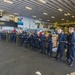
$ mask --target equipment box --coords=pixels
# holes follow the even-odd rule
[[[52,37],[53,47],[57,47],[57,43],[58,35],[52,35]]]

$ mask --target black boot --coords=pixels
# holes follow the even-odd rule
[[[70,65],[71,68],[73,66],[73,62],[71,62]]]
[[[58,58],[57,61],[61,61],[61,58]]]

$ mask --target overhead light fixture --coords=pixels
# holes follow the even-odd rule
[[[15,16],[13,15],[8,15],[11,16]]]
[[[0,9],[0,12],[2,12],[4,11]]]
[[[18,16],[20,14],[17,13],[15,13],[13,14]]]
[[[31,16],[35,18],[37,17],[35,16]]]
[[[51,16],[51,18],[56,18],[53,16]]]
[[[31,10],[33,9],[29,7],[25,7],[27,8],[26,9]]]
[[[13,4],[13,2],[9,0],[4,0],[4,2],[11,4]]]
[[[51,20],[46,20],[49,21]]]
[[[72,16],[73,19],[75,16]]]
[[[59,22],[54,22],[57,23]]]
[[[64,14],[64,16],[69,16],[66,14]]]
[[[40,2],[46,4],[46,1],[44,0],[39,0]]]
[[[45,15],[49,15],[47,13],[43,13]]]
[[[40,17],[39,20],[42,20]]]
[[[65,20],[63,19],[62,19],[63,21]]]
[[[66,14],[70,16],[72,14],[68,13]]]
[[[68,22],[69,22],[69,20],[65,20]]]
[[[62,12],[62,9],[59,8],[58,11]]]

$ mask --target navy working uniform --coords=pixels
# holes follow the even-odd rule
[[[17,36],[16,33],[13,33],[13,42],[16,43]]]
[[[70,64],[73,64],[73,62],[75,58],[75,33],[74,32],[71,34],[69,34],[68,39],[68,44],[67,57],[67,61],[70,60]]]
[[[19,35],[20,39],[20,46],[22,46],[24,42],[25,38],[24,37],[24,33],[23,33]]]
[[[13,40],[13,33],[10,33],[10,42],[14,41]]]
[[[65,35],[66,42],[65,45],[66,43],[65,48],[66,50],[68,47],[67,43],[68,39],[68,34],[63,34]]]
[[[25,41],[25,47],[29,48],[28,47],[29,37],[27,33],[24,35]]]
[[[33,34],[31,34],[30,37],[30,47],[33,48],[34,43],[33,42],[34,38],[33,40]]]
[[[49,37],[47,41],[48,43],[48,53],[49,51],[51,58],[52,56],[53,52],[52,54],[52,48],[53,44],[52,41],[52,37]]]
[[[4,33],[1,33],[1,39],[6,40],[6,33],[2,32]]]
[[[41,37],[41,45],[42,53],[45,54],[46,54],[45,51],[46,41],[46,37],[44,33]]]
[[[38,34],[34,34],[34,49],[38,50],[39,43]]]
[[[33,45],[33,49],[35,49],[35,34],[33,34],[33,41],[32,39],[33,43],[32,42]]]
[[[58,44],[57,54],[56,54],[56,57],[59,62],[61,60],[64,52],[64,50],[66,45],[66,41],[67,41],[67,39],[65,35],[61,33],[61,34],[59,34],[58,39],[57,41],[60,43]],[[59,55],[60,55],[60,56]],[[59,56],[59,57],[58,57]]]

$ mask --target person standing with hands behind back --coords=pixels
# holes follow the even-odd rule
[[[49,34],[47,42],[48,42],[48,51],[50,54],[50,56],[51,58],[53,53],[52,52],[52,47],[53,45],[52,40],[52,36],[53,35]]]

